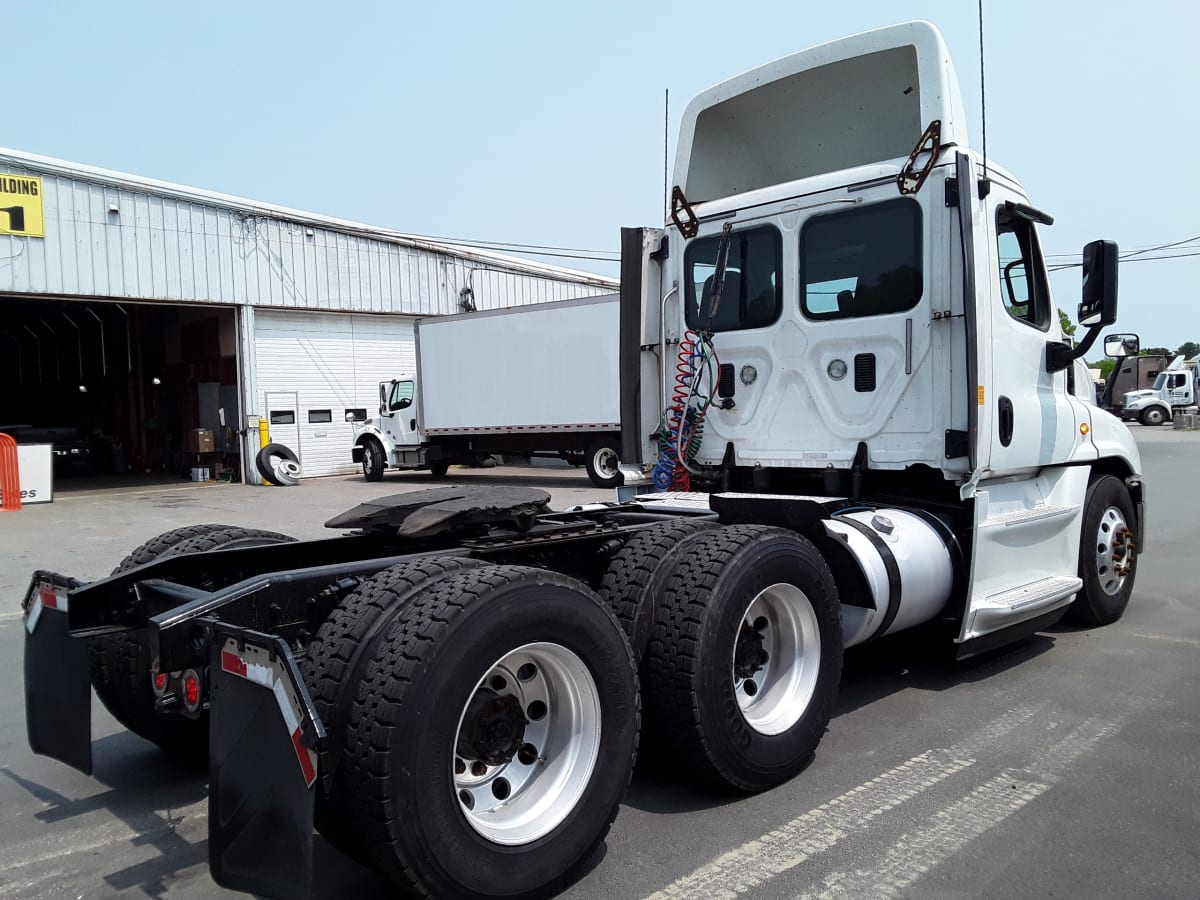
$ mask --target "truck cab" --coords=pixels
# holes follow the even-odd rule
[[[451,460],[431,451],[418,419],[418,380],[416,374],[404,373],[394,379],[379,383],[379,405],[377,414],[360,423],[355,422],[354,442],[352,456],[354,462],[360,465],[367,480],[380,480],[385,468],[404,470],[428,469],[437,477],[445,475]]]
[[[957,640],[966,642],[1061,611],[1080,589],[1076,569],[1092,483],[1114,477],[1140,503],[1140,459],[1131,435],[1115,417],[1098,415],[1082,356],[1116,315],[1116,245],[1098,240],[1085,249],[1080,323],[1089,329],[1078,348],[1065,342],[1050,289],[1040,235],[1054,217],[1036,207],[1015,176],[971,148],[954,69],[942,37],[930,23],[913,22],[851,37],[767,64],[700,93],[683,114],[668,227],[626,231],[622,275],[626,300],[640,327],[622,346],[625,379],[642,384],[639,409],[624,408],[622,419],[641,423],[623,445],[622,458],[642,463],[624,482],[660,489],[857,498],[886,496],[958,522],[971,546],[966,606]]]

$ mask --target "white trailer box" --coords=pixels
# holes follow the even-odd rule
[[[618,294],[420,320],[416,326],[419,420],[428,436],[468,433],[571,431],[616,431],[620,428],[618,354],[619,312]]]

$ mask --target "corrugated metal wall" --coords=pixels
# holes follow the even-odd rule
[[[0,292],[250,305],[258,307],[428,315],[459,312],[463,289],[470,288],[476,308],[485,309],[610,293],[615,282],[488,254],[429,248],[420,240],[268,206],[190,189],[82,167],[76,173],[66,164],[0,150],[0,171],[43,177],[45,239],[0,235]]]

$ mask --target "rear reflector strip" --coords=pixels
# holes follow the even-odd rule
[[[315,751],[303,746],[301,742],[302,732],[300,725],[300,717],[288,690],[286,679],[276,677],[272,667],[250,661],[229,650],[223,650],[221,656],[222,670],[267,688],[271,690],[291,738],[300,767],[308,787],[312,787],[317,776]]]
[[[51,585],[43,583],[33,593],[25,619],[25,626],[28,633],[33,635],[43,610],[49,609],[64,613],[68,612],[68,602],[66,593],[59,594]]]

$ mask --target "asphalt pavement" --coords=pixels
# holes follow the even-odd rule
[[[1134,426],[1148,482],[1150,532],[1130,610],[1117,625],[1091,631],[1060,626],[1002,651],[953,666],[903,635],[849,652],[838,709],[813,763],[793,781],[754,798],[715,794],[662,778],[636,776],[613,830],[586,877],[563,895],[574,900],[609,898],[804,898],[1117,897],[1196,898],[1200,893],[1200,610],[1192,564],[1200,538],[1200,434]],[[173,769],[152,746],[120,729],[97,702],[93,704],[95,774],[91,778],[29,752],[25,741],[21,667],[23,632],[16,607],[34,568],[50,568],[85,579],[103,576],[131,547],[166,529],[201,522],[228,522],[316,538],[327,518],[367,498],[433,485],[424,475],[389,475],[383,486],[348,477],[311,480],[291,489],[179,484],[62,493],[55,502],[0,517],[0,619],[0,897],[235,897],[215,887],[206,870],[206,780]],[[607,497],[574,470],[503,469],[453,470],[451,478],[543,487],[556,508]],[[314,895],[319,898],[389,896],[386,885],[317,838]]]

